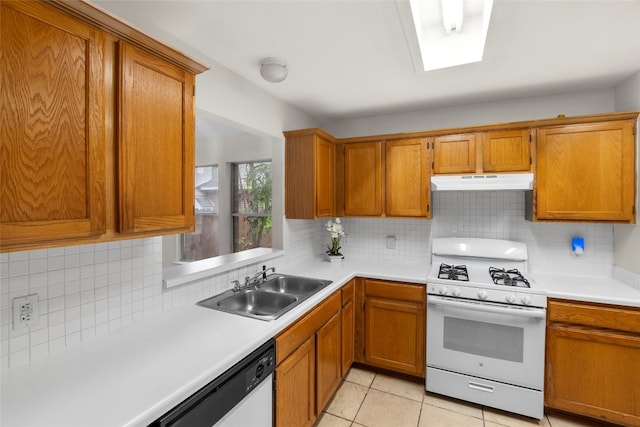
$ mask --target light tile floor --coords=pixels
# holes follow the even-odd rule
[[[316,427],[495,427],[507,426],[512,427],[540,426],[545,427],[591,427],[599,425],[568,417],[553,414],[545,415],[544,419],[537,420],[449,398],[426,392],[422,384],[353,367],[350,371],[316,424]]]

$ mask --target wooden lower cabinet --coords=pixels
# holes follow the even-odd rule
[[[354,360],[354,344],[355,340],[354,317],[354,299],[355,279],[353,279],[342,288],[341,331],[341,373],[343,378],[347,374]]]
[[[426,292],[423,285],[365,279],[360,282],[362,287],[360,294],[363,301],[363,312],[360,317],[356,341],[358,346],[356,353],[359,357],[359,361],[369,365],[421,377],[425,376],[425,332],[426,328],[425,309]]]
[[[636,309],[594,304],[550,300],[548,306],[548,320],[546,350],[545,406],[560,410],[627,426],[640,426],[640,310]]]
[[[336,313],[333,317],[318,330],[316,334],[316,413],[319,415],[327,404],[337,389],[342,378],[341,371],[341,330],[340,313]]]
[[[276,337],[276,353],[277,365],[275,375],[275,425],[281,427],[299,427],[312,425],[337,389],[342,378],[341,369],[341,292],[337,291],[298,321]]]
[[[275,370],[276,384],[276,405],[275,409],[276,425],[281,426],[312,426],[316,418],[315,411],[315,337],[312,336],[290,355]]]

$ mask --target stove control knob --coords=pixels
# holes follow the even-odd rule
[[[531,296],[526,294],[525,294],[521,296],[521,301],[523,305],[530,305],[532,302]]]
[[[484,290],[480,290],[478,293],[478,298],[481,300],[486,300],[488,297],[488,293]]]
[[[441,286],[439,289],[439,294],[443,295],[447,295],[449,292],[449,287],[447,286]]]
[[[518,302],[518,296],[517,298],[516,294],[508,294],[505,299],[506,299],[509,304],[515,304],[517,300]]]
[[[454,287],[452,290],[452,295],[456,297],[459,297],[461,294],[461,289],[458,287]]]

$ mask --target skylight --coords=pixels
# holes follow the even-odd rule
[[[485,42],[491,14],[493,0],[410,0],[410,4],[424,70],[428,71],[481,61],[483,57]]]

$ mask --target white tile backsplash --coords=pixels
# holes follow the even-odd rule
[[[249,265],[166,291],[162,287],[162,237],[156,237],[115,242],[0,254],[0,368],[5,369],[19,366],[94,339],[163,311],[193,303],[228,289],[231,281],[255,273],[259,268],[258,264]],[[342,251],[347,258],[418,263],[429,261],[431,239],[435,237],[456,236],[484,237],[515,240],[527,243],[529,250],[529,270],[611,276],[613,268],[613,226],[605,224],[534,223],[524,220],[524,192],[443,192],[433,194],[433,220],[353,218],[343,218],[346,235],[342,242]],[[325,226],[326,220],[284,220],[284,246],[287,262],[322,256],[329,241]],[[40,319],[36,326],[15,330],[11,326],[11,299],[31,293],[39,294]],[[585,237],[586,248],[584,255],[577,257],[571,254],[570,241],[573,236]],[[396,236],[396,249],[386,249],[386,236]],[[278,266],[279,260],[269,263]]]

